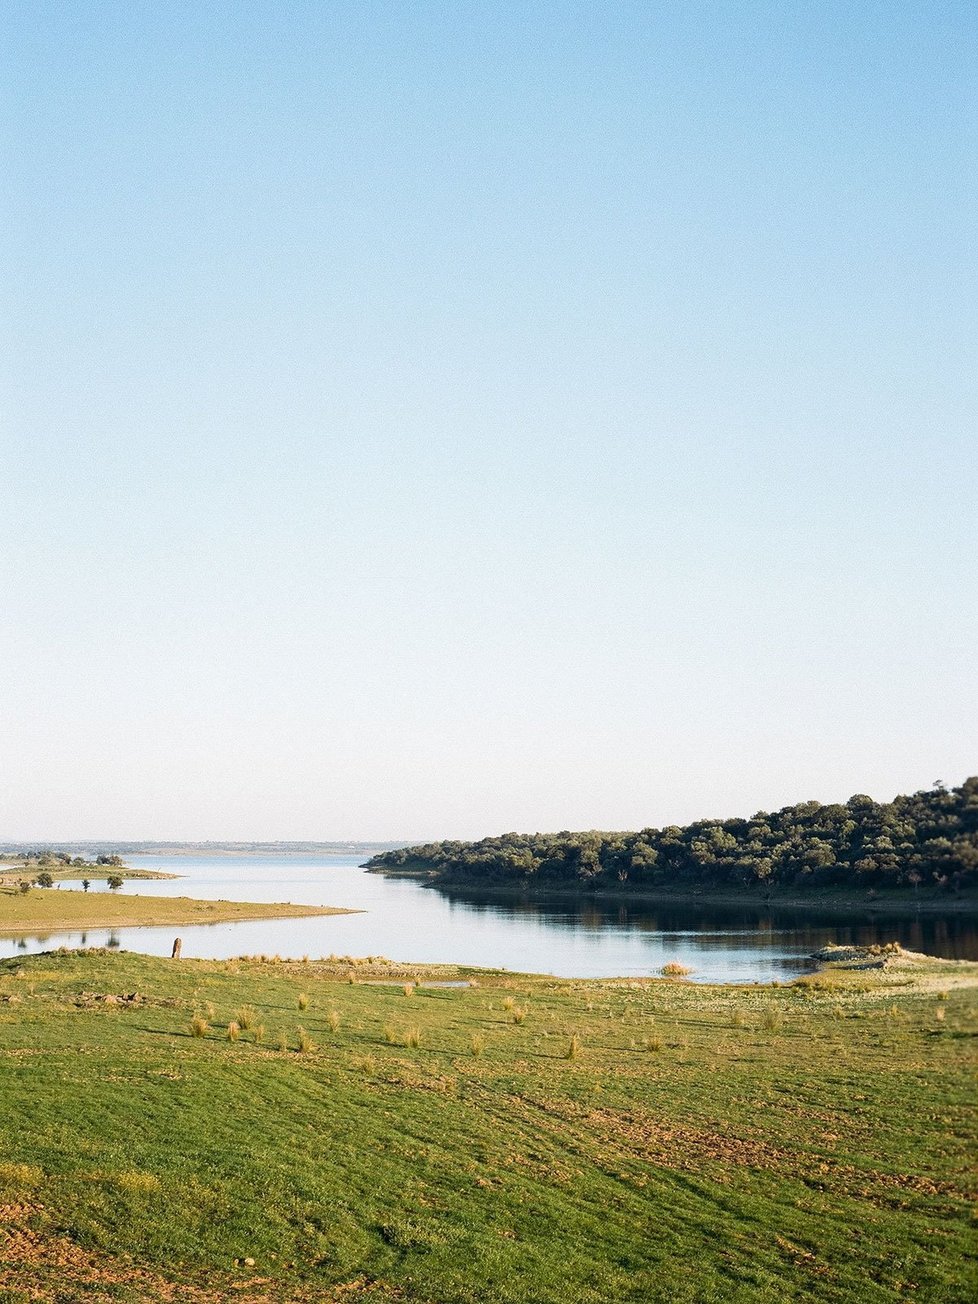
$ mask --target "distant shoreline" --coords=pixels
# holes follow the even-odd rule
[[[141,856],[277,856],[286,857],[300,855],[350,856],[369,856],[403,848],[412,844],[402,841],[393,842],[309,843],[203,843],[151,842],[142,843],[83,841],[67,841],[10,842],[0,843],[0,864],[5,859],[22,859],[29,854],[50,854],[65,853],[73,855],[96,854],[118,855],[126,859]]]
[[[186,856],[209,857],[217,859],[233,857],[248,858],[265,858],[278,857],[284,859],[297,856],[326,856],[331,857],[366,856],[379,853],[381,849],[378,844],[368,844],[361,847],[354,847],[349,849],[332,847],[313,847],[283,848],[274,846],[245,849],[214,847],[199,848],[191,847],[171,847],[125,853],[128,859],[132,860],[142,857],[175,857]],[[397,844],[394,848],[384,846],[382,850],[399,849],[403,844]]]

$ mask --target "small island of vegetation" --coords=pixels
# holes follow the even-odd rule
[[[443,885],[672,893],[723,896],[787,896],[802,902],[856,891],[871,897],[901,896],[921,904],[938,903],[942,908],[973,895],[978,887],[978,777],[971,777],[955,789],[937,786],[883,804],[861,794],[835,805],[811,801],[745,818],[698,821],[683,827],[646,828],[638,832],[510,833],[473,842],[445,841],[387,851],[372,858],[367,867],[384,872],[422,874]]]
[[[0,852],[0,887],[12,878],[19,883],[49,887],[55,881],[87,881],[95,879],[113,879],[121,882],[126,880],[173,879],[179,875],[146,868],[134,868],[126,864],[121,855],[105,852],[91,852],[87,856],[50,848],[35,849],[10,849]]]

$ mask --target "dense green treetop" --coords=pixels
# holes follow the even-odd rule
[[[643,888],[791,887],[805,889],[819,887],[905,888],[956,891],[978,884],[978,777],[949,790],[942,785],[882,804],[865,795],[854,795],[846,803],[827,804],[811,801],[742,819],[702,820],[683,827],[647,828],[637,832],[509,833],[472,842],[446,841],[388,851],[369,860],[370,869],[425,870],[440,880],[519,885],[633,886]]]

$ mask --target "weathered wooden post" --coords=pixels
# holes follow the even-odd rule
[[[182,942],[181,938],[177,937],[174,941],[171,956],[174,959],[179,959],[181,954]]]

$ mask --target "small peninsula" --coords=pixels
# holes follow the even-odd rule
[[[206,924],[357,913],[344,908],[278,903],[198,900],[188,897],[125,896],[119,892],[126,881],[176,879],[180,875],[128,866],[118,854],[101,854],[86,859],[63,851],[48,849],[38,851],[0,854],[0,936],[31,930],[51,931],[73,929]],[[88,893],[89,882],[105,880],[111,891]],[[84,890],[59,891],[58,884],[70,881],[83,882]]]
[[[15,887],[2,887],[0,891],[0,935],[34,930],[53,931],[72,929],[204,924],[355,913],[345,909],[285,903],[255,903],[232,901],[209,901],[183,897],[125,896],[105,892],[90,894],[84,892],[37,889],[24,893]]]

